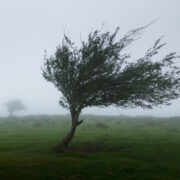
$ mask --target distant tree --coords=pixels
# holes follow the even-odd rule
[[[63,94],[59,102],[61,106],[69,110],[71,114],[72,124],[70,131],[60,144],[56,146],[55,150],[60,151],[67,147],[74,135],[76,129],[84,120],[79,120],[79,116],[82,110],[87,107],[97,106],[106,107],[112,105],[125,108],[130,107],[134,107],[151,108],[158,105],[164,104],[169,105],[170,100],[178,98],[180,95],[180,79],[179,77],[180,69],[176,64],[174,60],[178,57],[175,52],[167,54],[164,58],[155,60],[152,59],[165,44],[160,44],[161,38],[158,39],[150,49],[149,48],[143,57],[132,61],[127,51],[126,47],[127,47],[140,37],[141,33],[146,27],[142,27],[130,31],[121,38],[117,40],[117,36],[119,29],[118,27],[114,33],[106,32],[102,32],[102,30],[96,30],[93,32],[89,33],[87,41],[81,41],[81,47],[76,47],[74,43],[65,35],[61,45],[58,46],[54,55],[49,57],[45,53],[45,61],[42,69],[44,78],[48,81],[53,83],[57,89]]]
[[[25,110],[26,108],[22,101],[18,99],[14,99],[16,100],[11,100],[6,103],[5,106],[6,106],[9,113],[9,116],[13,116],[14,112],[19,111]]]

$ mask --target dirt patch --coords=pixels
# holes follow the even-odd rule
[[[106,143],[96,143],[86,142],[82,142],[84,143],[79,143],[75,145],[71,145],[66,151],[73,152],[71,151],[76,152],[92,153],[103,152],[117,152],[122,151],[126,149],[127,149],[127,147],[119,146],[115,147],[111,147]]]

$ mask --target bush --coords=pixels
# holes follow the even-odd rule
[[[34,127],[41,127],[43,124],[43,122],[38,121],[34,123]]]
[[[102,128],[103,129],[108,128],[110,127],[106,124],[101,122],[97,122],[99,123],[96,123],[96,128]]]

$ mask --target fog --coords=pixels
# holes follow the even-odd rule
[[[86,39],[87,35],[90,31],[101,27],[104,22],[105,26],[103,29],[113,31],[118,25],[121,29],[119,36],[134,28],[145,25],[157,19],[155,23],[150,26],[143,34],[141,39],[136,42],[129,50],[132,56],[136,58],[144,55],[145,50],[152,45],[154,41],[162,35],[166,36],[162,39],[167,43],[166,47],[161,51],[162,55],[175,50],[180,55],[179,35],[180,29],[180,13],[179,9],[180,5],[180,0],[145,0],[113,0],[109,1],[105,0],[52,0],[0,0],[0,90],[0,116],[6,116],[8,113],[3,104],[11,99],[21,99],[26,104],[27,110],[18,115],[37,114],[65,114],[69,112],[59,106],[58,102],[61,95],[52,84],[45,81],[41,74],[41,68],[43,63],[44,53],[45,49],[50,56],[54,52],[57,45],[61,42],[64,32],[71,37],[74,42],[79,44],[80,39]],[[86,108],[83,113],[93,114],[116,115],[122,114],[129,115],[142,115],[165,116],[180,116],[180,99],[172,101],[172,106],[165,106],[157,107],[152,110],[145,110],[140,108],[132,109],[124,109],[111,107],[107,108]]]

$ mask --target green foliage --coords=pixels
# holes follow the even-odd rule
[[[147,50],[145,56],[132,62],[130,55],[123,50],[139,38],[141,33],[146,27],[142,27],[130,31],[123,37],[117,40],[116,36],[117,36],[119,29],[118,27],[114,33],[104,32],[97,30],[89,34],[87,42],[83,41],[80,48],[76,47],[74,43],[65,35],[63,41],[60,46],[57,47],[55,55],[48,58],[46,55],[43,69],[43,75],[46,80],[52,82],[63,95],[59,104],[73,112],[80,112],[84,108],[94,106],[105,106],[114,105],[120,107],[134,107],[139,106],[143,108],[150,108],[162,104],[168,105],[170,100],[178,98],[180,94],[180,77],[179,79],[180,68],[175,63],[174,59],[178,58],[175,52],[170,53],[161,59],[154,61],[153,58],[165,44],[160,44],[161,38],[154,43],[153,47]]]
[[[60,145],[56,146],[55,150],[60,152],[66,148],[73,137],[77,126],[81,124],[84,120],[78,121],[81,112],[83,108],[94,106],[108,106],[112,105],[125,108],[128,107],[134,107],[151,108],[158,105],[164,104],[169,105],[170,100],[178,98],[180,95],[180,80],[179,76],[180,72],[180,68],[176,65],[174,60],[178,57],[175,52],[167,54],[164,58],[154,61],[153,58],[165,44],[160,44],[161,38],[160,38],[154,43],[153,47],[147,50],[145,56],[132,62],[129,53],[124,52],[125,48],[139,38],[141,33],[146,27],[148,26],[129,31],[125,36],[117,40],[116,36],[117,36],[119,29],[118,27],[114,33],[106,32],[102,32],[99,30],[89,33],[88,40],[82,42],[79,48],[65,35],[63,41],[59,47],[57,47],[55,54],[49,58],[45,55],[44,67],[42,68],[43,76],[47,81],[52,82],[55,86],[63,95],[59,102],[65,108],[69,109],[71,113],[72,123],[72,127],[70,131],[62,141]]]
[[[4,105],[6,106],[8,111],[10,115],[11,116],[12,116],[14,112],[19,111],[25,110],[26,108],[22,101],[23,100],[16,99],[14,100],[10,100]]]

